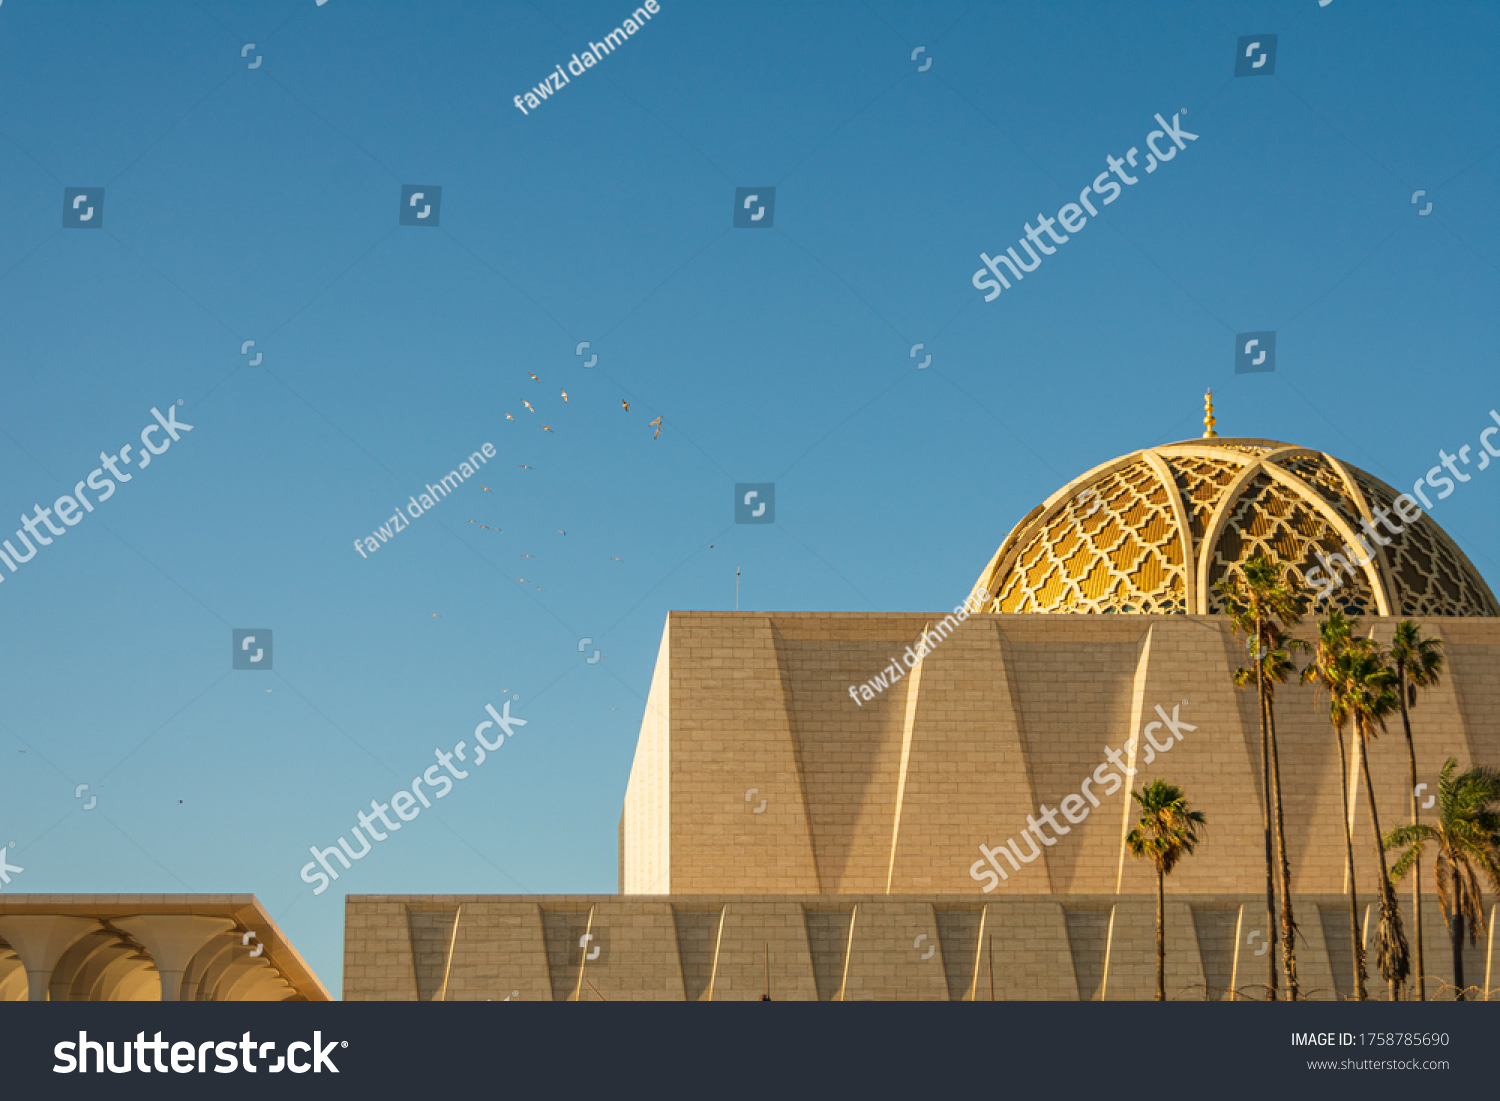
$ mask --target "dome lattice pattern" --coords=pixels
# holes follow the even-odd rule
[[[1134,453],[1093,469],[1056,493],[1016,525],[975,584],[992,596],[984,610],[1003,613],[1202,614],[1223,611],[1214,584],[1258,553],[1279,559],[1294,581],[1306,585],[1306,574],[1318,564],[1317,554],[1343,556],[1352,566],[1327,601],[1353,615],[1442,616],[1497,616],[1500,608],[1483,579],[1442,529],[1425,514],[1399,534],[1377,529],[1390,541],[1362,568],[1347,548],[1362,553],[1360,523],[1393,503],[1399,493],[1367,473],[1319,452],[1273,441],[1217,438],[1169,445]]]

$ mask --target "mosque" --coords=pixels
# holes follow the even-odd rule
[[[1442,761],[1500,764],[1500,608],[1481,575],[1425,513],[1380,544],[1363,532],[1402,495],[1364,470],[1313,449],[1257,438],[1219,438],[1210,405],[1204,438],[1135,451],[1083,473],[1015,523],[954,615],[673,611],[667,617],[619,824],[619,896],[350,896],[347,907],[345,998],[425,998],[773,1000],[1141,999],[1154,997],[1154,875],[1124,853],[1132,803],[1117,774],[1134,768],[1133,788],[1159,776],[1181,787],[1209,822],[1201,846],[1171,875],[1167,889],[1167,996],[1197,999],[1262,997],[1267,939],[1258,712],[1254,696],[1232,684],[1246,651],[1224,617],[1214,584],[1256,554],[1274,555],[1301,584],[1323,560],[1365,545],[1329,598],[1384,642],[1403,617],[1445,642],[1446,674],[1412,712],[1420,772],[1434,788]],[[1303,992],[1327,1000],[1353,993],[1338,751],[1326,705],[1309,687],[1278,686],[1276,714]],[[1407,805],[1408,767],[1399,723],[1370,747],[1378,804],[1393,825]],[[1428,997],[1441,998],[1451,955],[1428,868],[1423,916]],[[1377,867],[1364,799],[1353,808],[1362,934],[1373,936]],[[1492,943],[1465,959],[1466,981],[1491,986]],[[901,673],[868,701],[849,692],[884,671]],[[1020,860],[986,858],[1029,832]]]
[[[1159,777],[1179,786],[1208,820],[1201,845],[1167,880],[1167,997],[1200,1000],[1264,997],[1267,922],[1258,711],[1255,698],[1232,683],[1246,652],[1224,615],[1214,584],[1257,554],[1273,555],[1296,581],[1316,589],[1314,569],[1353,548],[1367,549],[1296,632],[1309,638],[1329,603],[1360,619],[1360,631],[1384,642],[1405,617],[1445,644],[1446,672],[1411,713],[1420,775],[1433,788],[1443,761],[1500,765],[1500,604],[1466,556],[1425,512],[1412,519],[1396,489],[1332,455],[1275,440],[1218,437],[1210,405],[1204,438],[1144,449],[1102,464],[1059,489],[1012,527],[954,613],[669,612],[620,816],[618,896],[348,896],[343,997],[350,1000],[1132,1000],[1155,996],[1154,875],[1124,851],[1134,788]],[[1281,685],[1274,700],[1303,994],[1317,1000],[1353,994],[1339,755],[1325,700],[1300,685]],[[1385,826],[1400,820],[1410,793],[1400,724],[1371,742],[1370,762]],[[1427,997],[1448,998],[1449,948],[1428,862],[1423,910]],[[1373,938],[1378,868],[1363,796],[1352,807],[1362,937]],[[1495,957],[1492,932],[1464,961],[1467,982],[1491,989]],[[868,700],[850,688],[886,677]],[[1411,893],[1399,892],[1409,935]]]

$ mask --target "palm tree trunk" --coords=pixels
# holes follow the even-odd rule
[[[1457,989],[1456,1000],[1461,1001],[1466,1000],[1466,992],[1463,961],[1463,940],[1465,925],[1465,917],[1461,908],[1454,906],[1457,911],[1452,922],[1452,943],[1454,979]]]
[[[1279,861],[1283,955],[1287,984],[1287,998],[1293,1001],[1298,1000],[1299,990],[1296,966],[1295,940],[1296,928],[1290,891],[1290,873],[1284,826],[1283,802],[1279,774],[1279,762],[1274,715],[1274,702],[1267,698],[1267,712],[1276,840]]]
[[[1255,623],[1255,648],[1252,656],[1255,668],[1261,728],[1263,779],[1263,814],[1266,872],[1266,912],[1268,939],[1271,948],[1267,955],[1267,979],[1268,1001],[1278,1001],[1278,990],[1276,966],[1275,937],[1268,935],[1275,923],[1274,864],[1272,833],[1271,787],[1269,737],[1266,707],[1266,696],[1262,660],[1265,642],[1261,629],[1261,619],[1257,617]]]
[[[1414,981],[1416,1000],[1425,1001],[1423,934],[1420,888],[1421,882],[1421,862],[1420,857],[1413,866],[1412,887],[1415,952],[1415,974]],[[1403,724],[1408,751],[1410,772],[1410,804],[1411,820],[1414,825],[1419,822],[1419,808],[1416,794],[1417,774],[1413,738],[1409,718],[1405,664],[1398,664],[1398,687]]]
[[[1164,873],[1158,868],[1157,878],[1158,882],[1156,920],[1157,985],[1156,1001],[1165,1001],[1164,971],[1165,967],[1164,914]]]
[[[1346,869],[1350,907],[1350,931],[1355,992],[1358,1002],[1366,1000],[1364,949],[1360,932],[1350,816],[1350,794],[1342,728],[1335,726],[1340,755],[1340,767],[1342,802],[1341,818],[1346,845]]]
[[[1367,747],[1362,756],[1362,770],[1370,806],[1370,815],[1375,841],[1381,891],[1381,915],[1382,937],[1389,935],[1399,942],[1403,939],[1400,927],[1400,917],[1389,875],[1378,817],[1378,812],[1372,778],[1369,767],[1369,755]],[[1384,962],[1385,949],[1382,948],[1382,973],[1387,979],[1389,996],[1392,1001],[1399,1000],[1397,988],[1398,977],[1388,974]],[[1365,740],[1361,730],[1361,741]]]

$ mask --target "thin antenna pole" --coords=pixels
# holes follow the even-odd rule
[[[736,574],[736,611],[739,611],[739,600],[740,578],[740,569],[737,565]]]
[[[988,936],[988,962],[990,993],[990,1001],[994,1001],[993,957],[993,934]]]
[[[762,999],[764,1001],[770,1001],[769,984],[769,943],[765,941],[765,993]]]

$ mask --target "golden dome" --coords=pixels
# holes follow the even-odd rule
[[[1055,493],[1016,524],[980,576],[973,592],[985,591],[984,611],[1010,613],[1206,614],[1223,610],[1213,586],[1232,568],[1262,553],[1281,561],[1295,580],[1350,614],[1409,616],[1498,616],[1500,609],[1492,592],[1464,554],[1425,512],[1412,524],[1390,516],[1403,532],[1375,529],[1390,545],[1380,547],[1360,525],[1393,505],[1399,493],[1372,475],[1321,452],[1276,441],[1242,438],[1205,438],[1137,451],[1092,469]],[[1337,554],[1351,562],[1340,583],[1328,593],[1318,553],[1330,559]],[[1366,545],[1376,552],[1364,566],[1358,563]]]

